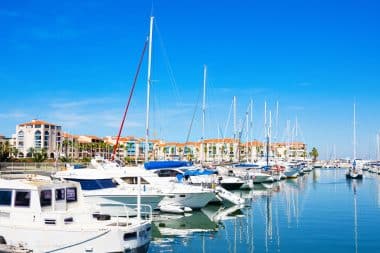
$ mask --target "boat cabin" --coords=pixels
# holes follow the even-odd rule
[[[60,221],[56,217],[59,213],[63,214],[72,209],[78,208],[82,202],[82,196],[80,186],[74,182],[60,182],[41,180],[30,179],[14,180],[10,180],[0,179],[0,224],[7,221],[15,224],[25,222],[35,222],[41,219],[46,224],[55,224]],[[73,217],[64,217],[60,222],[67,223],[73,222]]]

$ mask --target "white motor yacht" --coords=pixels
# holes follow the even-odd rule
[[[119,215],[120,212],[124,212],[122,208],[114,208],[114,206],[120,206],[120,204],[124,204],[131,205],[136,204],[136,197],[140,191],[141,204],[151,206],[153,210],[157,209],[160,202],[167,194],[164,193],[155,189],[148,188],[142,183],[139,188],[137,184],[132,187],[130,187],[126,184],[99,170],[88,168],[82,168],[76,169],[70,168],[67,170],[56,172],[53,176],[53,178],[68,180],[80,183],[84,197],[86,202],[98,205],[104,210],[109,213],[112,212],[112,215]]]
[[[77,181],[79,174],[84,178],[89,178],[91,174],[93,179],[108,178],[108,185],[113,184],[113,187],[109,187],[105,189],[91,190],[85,191],[85,196],[90,197],[103,196],[109,200],[123,203],[127,202],[134,201],[136,195],[140,190],[142,203],[149,204],[155,209],[167,212],[181,213],[195,209],[199,209],[207,205],[211,200],[215,198],[215,191],[199,186],[181,184],[176,181],[158,177],[155,173],[148,171],[141,167],[125,167],[113,161],[108,161],[98,156],[91,160],[91,164],[88,168],[82,169],[70,169],[66,171],[58,172],[54,175],[57,177]],[[137,184],[139,176],[141,179],[141,186]],[[82,184],[87,181],[78,181]],[[126,200],[126,195],[130,196]]]
[[[112,217],[106,214],[93,213],[90,207],[84,203],[79,184],[73,182],[51,181],[28,178],[29,179],[10,180],[0,179],[0,240],[8,245],[19,245],[34,252],[61,252],[65,253],[82,252],[147,252],[151,237],[151,221],[138,218],[129,218],[128,213],[121,217]]]

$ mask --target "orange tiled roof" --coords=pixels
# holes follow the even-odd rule
[[[238,141],[238,140],[231,138],[223,138],[225,139],[218,138],[220,139],[216,138],[212,138],[214,139],[206,139],[205,138],[204,143],[237,143]]]
[[[56,124],[48,123],[48,122],[36,119],[31,120],[33,121],[22,123],[23,124],[19,124],[19,126],[24,126],[39,125],[49,125],[56,126]]]
[[[76,139],[80,137],[78,135],[74,135],[67,133],[64,132],[63,135],[64,138],[76,138]]]
[[[102,140],[103,139],[97,136],[91,135],[84,135],[84,136],[89,138],[98,140]]]

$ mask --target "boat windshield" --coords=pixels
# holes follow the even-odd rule
[[[79,182],[81,186],[82,190],[96,190],[100,189],[113,188],[117,186],[117,184],[111,179],[69,179],[72,181]]]

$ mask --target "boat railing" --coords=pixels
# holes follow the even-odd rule
[[[61,162],[1,162],[0,165],[0,173],[3,174],[14,174],[25,173],[40,172],[50,174],[54,173],[61,170],[66,170],[69,164]],[[85,167],[89,165],[86,163],[80,163]]]
[[[137,217],[138,211],[138,205],[136,204],[125,204],[119,203],[121,204],[113,204],[111,208],[117,208],[122,207],[124,212],[117,215],[116,216],[116,220],[117,226],[125,225],[125,222],[121,222],[121,220],[125,220],[126,219],[128,220],[133,217]],[[152,222],[153,212],[151,205],[145,204],[140,204],[140,219]],[[131,215],[131,211],[133,211],[132,213]]]

